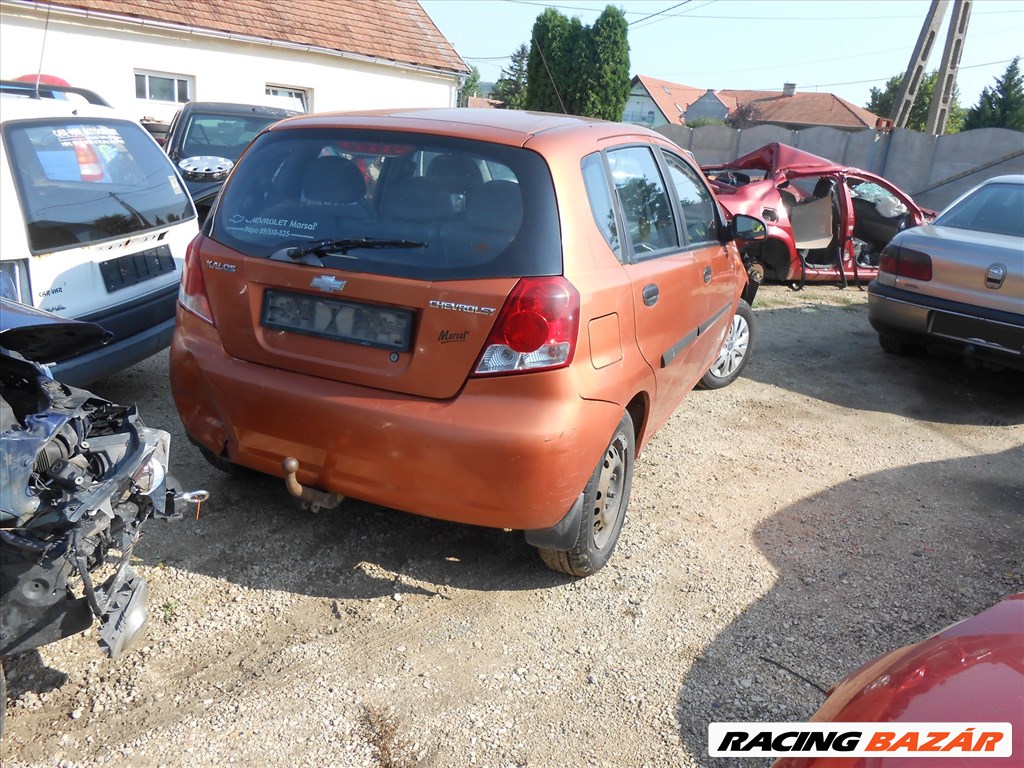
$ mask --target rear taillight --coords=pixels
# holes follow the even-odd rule
[[[91,144],[80,141],[74,143],[74,147],[81,180],[84,181],[101,181],[104,177],[104,170],[98,154],[96,150]]]
[[[206,291],[204,278],[201,267],[200,244],[203,239],[203,235],[197,235],[191,242],[187,248],[181,282],[179,287],[178,302],[186,310],[201,318],[212,325],[216,325]]]
[[[915,280],[928,281],[932,279],[932,262],[930,256],[922,252],[898,246],[888,245],[883,250],[880,261],[880,271]]]
[[[574,355],[579,325],[580,297],[575,288],[563,277],[522,278],[512,291],[498,315],[475,370],[476,375],[502,374],[555,369],[569,365]]]

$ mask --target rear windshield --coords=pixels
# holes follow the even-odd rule
[[[975,231],[1024,237],[1024,217],[1021,213],[1024,209],[1024,184],[992,183],[982,187],[945,212],[934,221],[935,225]]]
[[[130,235],[196,217],[190,199],[168,159],[140,125],[126,121],[74,119],[13,122],[4,127],[5,146],[15,178],[32,253],[47,252]]]
[[[198,156],[213,156],[236,160],[256,135],[268,125],[278,121],[281,117],[253,115],[202,114],[192,113],[185,131],[180,154],[182,158]]]
[[[325,266],[352,271],[434,280],[561,274],[562,265],[559,226],[552,182],[546,163],[538,154],[521,148],[424,134],[338,129],[288,129],[259,136],[237,167],[223,190],[211,231],[212,238],[248,256],[268,257],[330,241],[367,240],[368,246],[320,249],[315,254]]]

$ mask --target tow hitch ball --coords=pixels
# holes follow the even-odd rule
[[[338,494],[328,493],[303,486],[297,481],[296,474],[299,468],[299,461],[293,457],[287,457],[280,463],[285,473],[285,485],[290,494],[300,500],[303,507],[308,507],[314,514],[322,509],[330,510],[336,508],[343,501],[344,497]]]

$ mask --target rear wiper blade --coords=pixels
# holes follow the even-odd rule
[[[326,239],[312,242],[304,246],[285,248],[273,254],[270,259],[282,261],[289,260],[304,263],[311,263],[305,257],[312,255],[346,254],[352,249],[398,248],[425,248],[427,243],[398,239],[350,238],[345,239]]]

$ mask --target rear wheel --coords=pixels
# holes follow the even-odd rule
[[[752,308],[742,299],[733,318],[728,333],[716,360],[698,383],[698,387],[705,389],[718,389],[729,385],[739,377],[749,361],[755,339],[755,326]]]
[[[887,353],[902,356],[909,356],[915,353],[918,349],[917,345],[900,340],[894,337],[883,334],[878,334],[879,342],[882,349]]]
[[[599,460],[584,490],[584,500],[577,540],[568,552],[539,548],[540,557],[549,568],[575,576],[587,576],[597,572],[607,563],[617,543],[625,518],[631,487],[635,445],[634,427],[631,418],[627,412],[622,418],[608,446]]]

